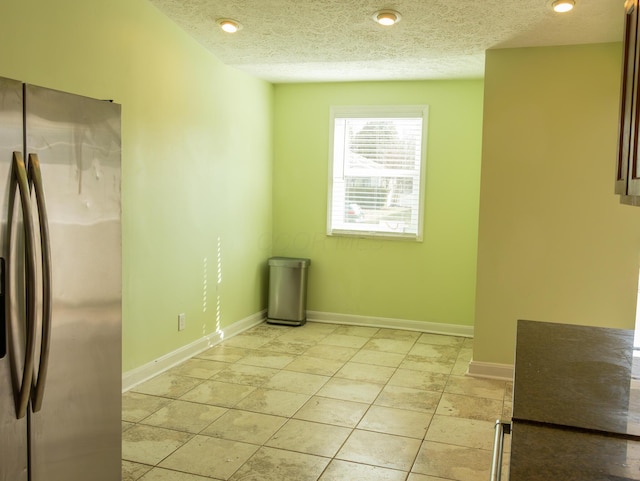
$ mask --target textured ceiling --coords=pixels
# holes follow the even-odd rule
[[[226,64],[272,82],[477,78],[483,76],[485,49],[612,42],[622,40],[624,0],[576,0],[576,7],[571,13],[557,14],[550,9],[550,0],[397,0],[387,3],[383,0],[150,0],[155,6]],[[393,27],[382,27],[372,20],[373,13],[384,8],[391,8],[401,13],[403,19]],[[237,34],[226,34],[219,29],[215,21],[220,18],[233,18],[244,26]]]

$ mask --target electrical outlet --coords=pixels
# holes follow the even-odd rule
[[[181,331],[185,329],[186,325],[186,316],[184,313],[180,313],[178,316],[178,330]]]

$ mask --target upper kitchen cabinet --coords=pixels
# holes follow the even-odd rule
[[[626,0],[625,5],[625,22],[623,44],[623,69],[621,79],[621,94],[618,148],[615,192],[621,196],[621,202],[634,205],[640,205],[640,168],[638,160],[640,146],[638,142],[640,122],[640,112],[638,100],[638,89],[640,69],[640,51],[638,31],[638,0]]]

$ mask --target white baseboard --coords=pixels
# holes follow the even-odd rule
[[[122,392],[126,392],[141,383],[216,345],[223,340],[234,336],[263,322],[266,318],[266,310],[264,310],[232,324],[224,329],[207,335],[195,341],[144,365],[124,373],[122,377]]]
[[[263,322],[266,318],[267,311],[264,310],[234,323],[224,329],[207,335],[195,341],[144,365],[124,373],[122,377],[122,392],[126,392],[141,383],[218,344],[223,340],[234,336]],[[413,330],[421,332],[473,338],[473,327],[411,320],[363,316],[313,311],[307,311],[307,320],[311,322],[318,322],[383,328]]]
[[[469,365],[467,374],[470,376],[502,380],[509,381],[513,381],[514,369],[513,365],[482,362],[472,360]]]
[[[365,316],[311,311],[307,311],[307,320],[311,321],[371,327],[410,330],[438,334],[472,338],[474,334],[474,330],[473,326],[456,325],[421,321]]]

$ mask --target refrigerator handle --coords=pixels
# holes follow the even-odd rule
[[[49,360],[50,343],[52,320],[51,283],[52,285],[51,264],[51,257],[49,227],[40,164],[37,154],[29,154],[28,168],[30,187],[34,187],[40,231],[42,271],[42,322],[41,343],[39,367],[37,371],[37,380],[35,373],[33,377],[32,406],[33,413],[41,409],[45,386]]]
[[[33,376],[36,332],[35,314],[36,310],[36,295],[35,240],[26,166],[22,154],[18,152],[13,152],[12,171],[9,193],[10,199],[8,225],[9,252],[8,265],[18,262],[12,256],[14,250],[11,245],[12,237],[14,202],[17,188],[19,192],[23,219],[23,226],[25,237],[25,254],[26,310],[26,320],[25,324],[26,334],[25,356],[23,363],[22,380],[19,384],[15,378],[15,383],[21,385],[15,389],[19,393],[15,399],[16,405],[16,415],[18,419],[23,418],[26,414],[29,401]],[[12,299],[13,282],[6,282],[7,300]],[[12,309],[7,309],[8,316],[9,332],[13,331],[13,323],[11,317]],[[15,335],[9,334],[9,343],[15,343]],[[20,373],[16,373],[16,379]]]
[[[7,337],[6,316],[5,293],[5,277],[6,273],[5,266],[5,259],[0,256],[0,359],[4,358],[7,353]]]

